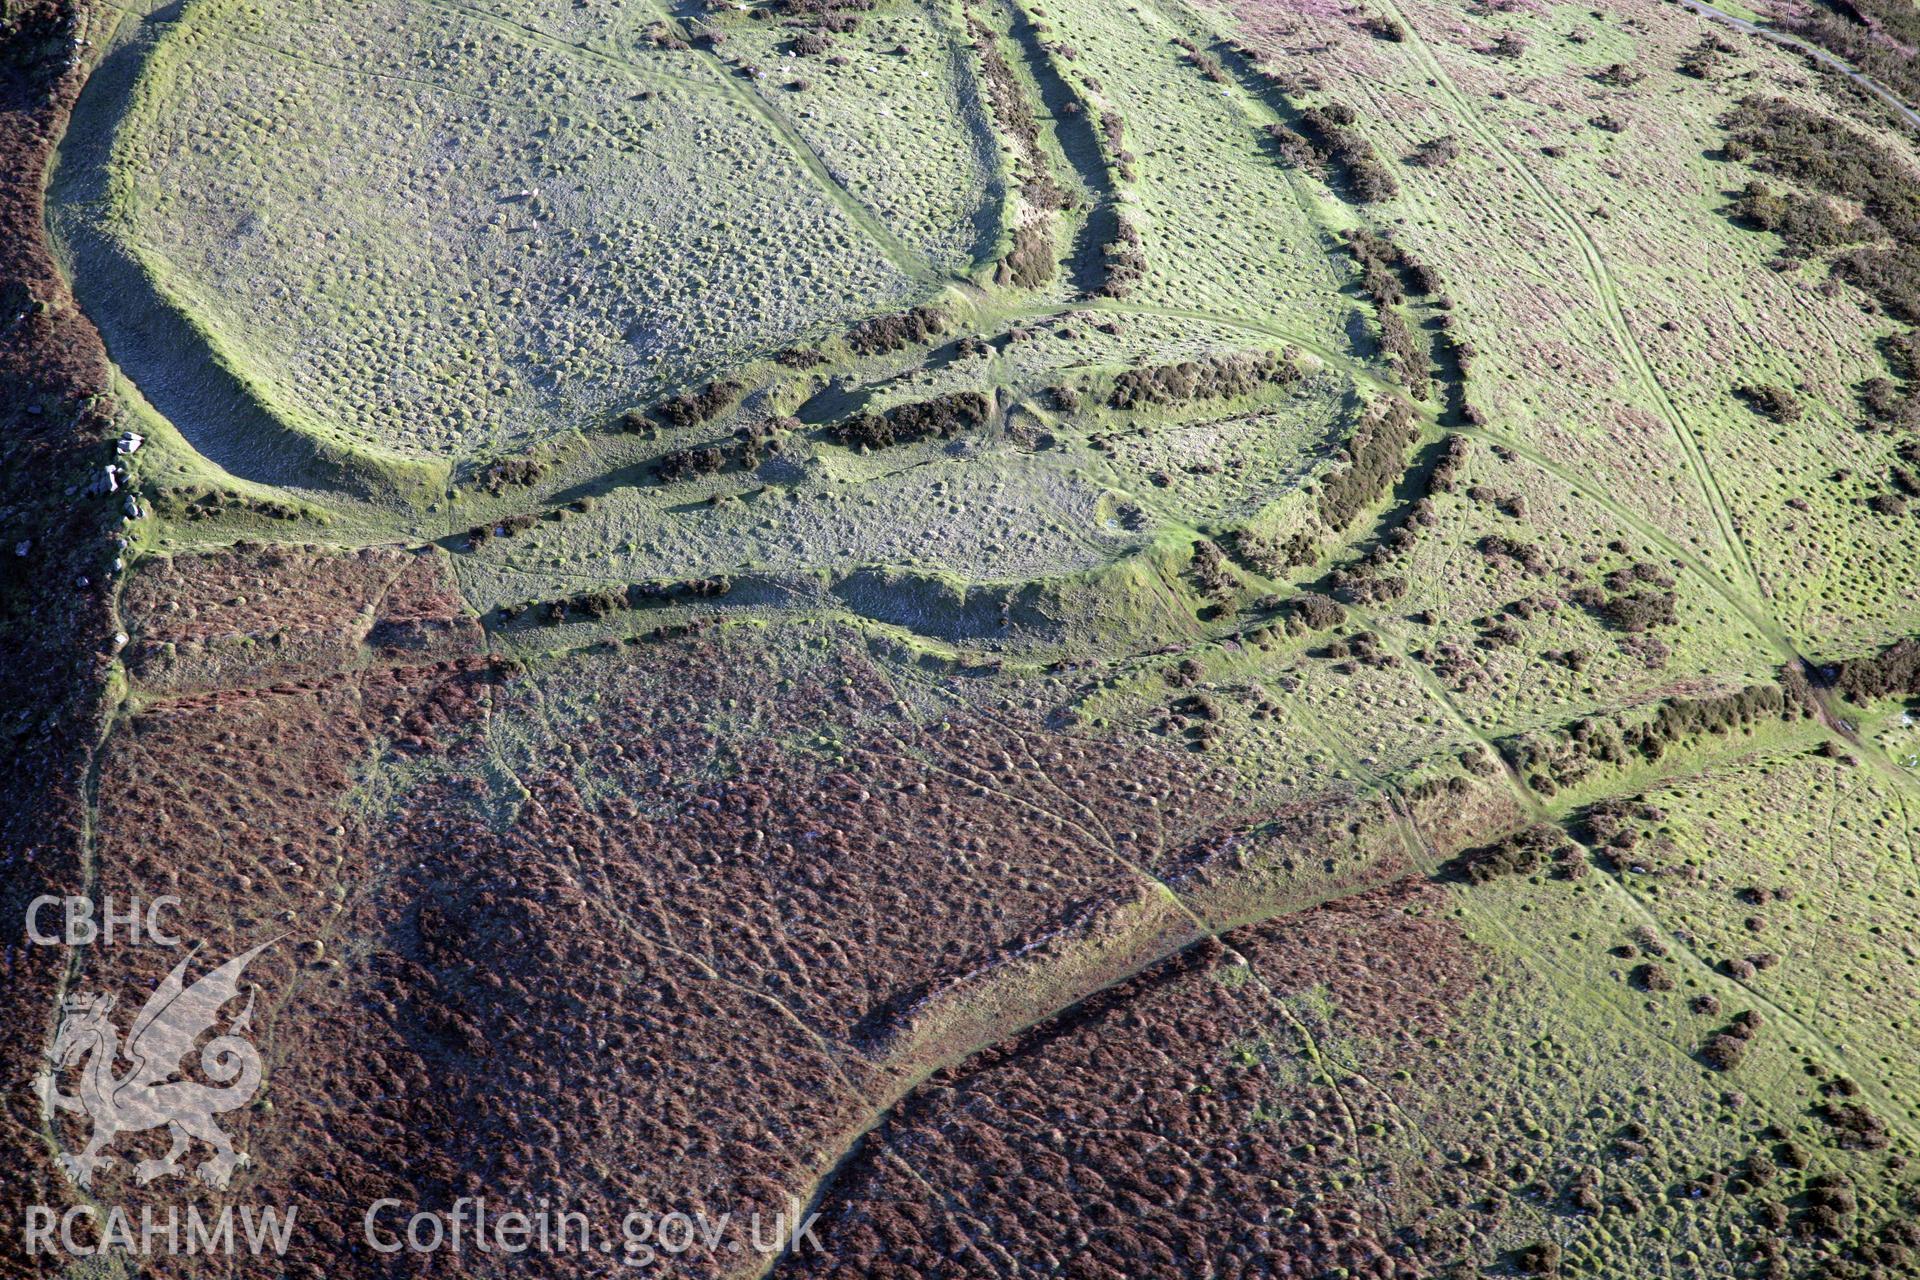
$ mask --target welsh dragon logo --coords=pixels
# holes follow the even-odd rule
[[[67,1176],[81,1187],[91,1187],[94,1171],[114,1162],[104,1152],[119,1135],[166,1126],[173,1144],[164,1156],[139,1162],[134,1174],[141,1185],[183,1171],[180,1161],[196,1139],[214,1152],[192,1170],[196,1179],[224,1189],[234,1171],[248,1160],[211,1118],[245,1105],[261,1083],[262,1065],[258,1050],[242,1035],[250,1026],[253,998],[225,1031],[206,1042],[200,1053],[201,1069],[213,1085],[176,1079],[199,1036],[213,1028],[223,1007],[238,995],[242,971],[277,938],[236,957],[187,986],[183,978],[191,955],[181,961],[148,999],[132,1025],[123,1048],[109,1015],[115,1003],[113,996],[97,994],[70,997],[63,1003],[63,1018],[47,1055],[50,1065],[34,1082],[45,1105],[90,1117],[94,1128],[80,1154],[62,1153],[58,1160]],[[55,1076],[81,1063],[78,1095],[61,1094]],[[120,1075],[114,1069],[122,1057],[131,1065]]]

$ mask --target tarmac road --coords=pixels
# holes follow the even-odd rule
[[[1886,103],[1909,127],[1920,130],[1920,113],[1875,79],[1859,71],[1835,55],[1798,37],[1733,16],[1701,0],[1679,0],[1685,7],[1744,32],[1789,47],[1806,54],[1835,69]]]

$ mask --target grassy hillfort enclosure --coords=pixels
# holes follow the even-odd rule
[[[1,1277],[685,1276],[706,1279],[1565,1276],[1878,1280],[1920,1275],[1920,310],[1920,14],[1909,0],[690,0],[0,0],[0,755]],[[525,1225],[552,1212],[588,1225],[572,1242]]]

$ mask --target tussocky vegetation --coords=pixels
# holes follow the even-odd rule
[[[222,957],[278,937],[249,971],[268,1082],[234,1134],[251,1158],[230,1193],[310,1222],[287,1259],[236,1258],[235,1277],[359,1275],[358,1212],[377,1197],[729,1214],[817,1209],[819,1246],[765,1255],[695,1240],[676,1266],[709,1277],[1723,1275],[1868,1280],[1920,1274],[1920,954],[1920,134],[1841,76],[1681,5],[1141,0],[752,0],[740,5],[21,0],[5,7],[0,216],[19,250],[0,279],[1,576],[7,921],[40,893],[179,898],[178,932]],[[32,1079],[65,995],[152,990],[177,958],[154,950],[37,948],[4,938],[9,1079]],[[1912,15],[1869,1],[1765,15],[1906,95],[1914,87]],[[86,1132],[20,1089],[5,1107],[9,1204],[78,1203],[57,1162]],[[134,1174],[105,1168],[93,1193],[136,1211],[220,1193]],[[613,1274],[615,1260],[532,1254],[516,1275]],[[470,1253],[434,1273],[498,1274]],[[71,1274],[9,1255],[5,1275]]]

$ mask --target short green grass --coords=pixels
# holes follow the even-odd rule
[[[627,42],[618,54],[534,33],[539,14],[487,19],[453,5],[391,6],[375,3],[266,12],[234,0],[199,0],[154,47],[113,145],[110,203],[79,211],[140,260],[161,296],[193,317],[275,401],[298,404],[310,428],[346,443],[415,457],[455,459],[520,447],[746,356],[906,300],[917,291],[912,263],[894,263],[779,131],[737,102],[749,92],[709,58]]]
[[[1661,810],[1624,866],[1447,889],[1449,908],[1495,963],[1463,1021],[1454,1085],[1406,1102],[1415,1125],[1394,1158],[1453,1161],[1468,1147],[1491,1152],[1506,1213],[1459,1212],[1477,1262],[1542,1237],[1565,1244],[1570,1272],[1611,1276],[1714,1274],[1760,1238],[1743,1202],[1675,1190],[1754,1151],[1765,1123],[1782,1124],[1885,1209],[1899,1178],[1822,1131],[1808,1061],[1859,1080],[1908,1152],[1915,1134],[1913,895],[1920,738],[1909,707],[1858,709],[1867,750],[1807,719],[1682,745],[1658,761],[1604,771],[1546,803],[1513,790],[1486,742],[1774,679],[1785,661],[1853,653],[1916,631],[1920,538],[1862,505],[1891,441],[1861,434],[1850,397],[1887,325],[1809,266],[1772,271],[1777,244],[1728,224],[1721,205],[1746,172],[1715,158],[1717,113],[1747,79],[1703,86],[1673,69],[1702,29],[1675,7],[1368,5],[1416,28],[1397,44],[1305,10],[1277,69],[1319,77],[1296,105],[1346,102],[1404,188],[1397,200],[1359,211],[1267,152],[1272,96],[1200,74],[1174,40],[1208,43],[1230,14],[1166,0],[1121,7],[1055,0],[1035,10],[884,0],[826,52],[789,57],[792,28],[738,9],[714,15],[716,49],[658,49],[649,33],[694,26],[650,5],[582,10],[524,4],[191,0],[169,24],[125,19],[112,47],[129,52],[82,106],[52,194],[74,281],[124,368],[116,395],[148,442],[130,462],[142,495],[180,501],[128,526],[135,550],[188,554],[236,540],[441,543],[492,647],[530,672],[525,699],[491,720],[490,822],[520,803],[519,778],[553,766],[594,802],[617,799],[575,739],[600,713],[607,672],[645,667],[652,649],[597,646],[696,618],[767,631],[770,655],[859,640],[909,699],[1016,703],[1087,734],[1145,733],[1232,783],[1247,808],[1356,796],[1389,816],[1396,868],[1441,859],[1400,806],[1419,783],[1468,769],[1510,816],[1572,822],[1588,803],[1633,794]],[[1340,532],[1319,525],[1315,497],[1362,402],[1392,396],[1336,234],[1355,224],[1387,231],[1439,274],[1471,360],[1472,426],[1420,410],[1423,448],[1457,428],[1469,458],[1382,572],[1405,581],[1327,631],[1288,634],[1273,607],[1353,566],[1412,504],[1383,496]],[[995,30],[1025,92],[1056,76],[1120,125],[1133,176],[1098,175],[1045,111],[1038,148],[1088,201],[1111,198],[1140,234],[1144,276],[1123,298],[1081,298],[1063,271],[1031,292],[995,287],[988,261],[1004,244],[1010,149],[983,104],[966,18]],[[1303,377],[1240,400],[1116,412],[1103,395],[1124,368],[1285,347]],[[968,390],[994,396],[993,421],[956,437],[861,453],[824,438],[839,418]],[[733,594],[550,624],[497,608],[650,582],[729,576]],[[1195,580],[1194,547],[1243,527],[1314,536],[1313,562],[1262,575],[1237,565],[1216,599]],[[1670,578],[1676,620],[1642,635],[1610,628],[1566,597],[1637,563]],[[668,485],[654,479],[657,458],[790,413],[805,419],[774,459]],[[697,426],[618,432],[615,415],[720,374],[742,382],[738,405]],[[931,300],[949,320],[934,342],[856,359],[835,339],[851,322]],[[1693,1056],[1716,1022],[1689,1007],[1702,994],[1771,1017],[1747,1062],[1721,1076]],[[1577,1214],[1531,1187],[1589,1170],[1643,1210]],[[1742,380],[1803,384],[1804,419],[1775,427],[1728,394]],[[1793,60],[1756,44],[1734,60],[1758,85],[1817,100]],[[478,470],[501,455],[539,464],[529,483],[487,493]],[[1674,991],[1632,986],[1649,934],[1667,953]],[[1268,915],[1291,904],[1255,875],[1221,900]],[[1442,170],[1406,164],[1415,146],[1450,134],[1463,154]],[[797,746],[832,756],[852,730],[825,714]],[[755,737],[724,705],[691,713],[720,736]],[[415,777],[380,765],[366,794],[383,802]],[[532,514],[531,527],[470,547],[466,532]],[[766,358],[793,341],[825,353],[804,371]],[[1058,219],[1056,249],[1084,248],[1082,210]],[[1645,1155],[1621,1157],[1613,1141],[1626,1123],[1646,1127]],[[1646,78],[1616,90],[1592,76],[1619,61]],[[1754,908],[1737,892],[1791,884],[1794,897]],[[1722,963],[1766,951],[1780,962],[1742,977]],[[1539,550],[1531,573],[1487,539]],[[1511,60],[1488,50],[1508,30],[1526,42]],[[1387,661],[1354,661],[1367,632]]]

